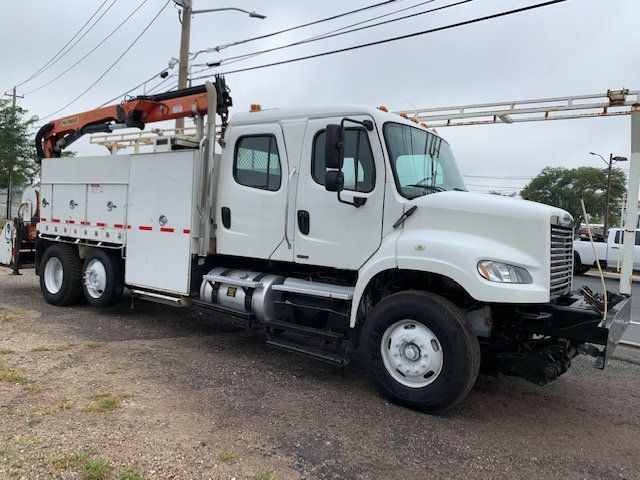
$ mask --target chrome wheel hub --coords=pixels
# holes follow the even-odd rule
[[[418,322],[411,320],[402,320],[390,326],[383,335],[381,343],[381,350],[383,362],[389,374],[398,382],[408,387],[419,388],[426,386],[435,381],[442,369],[443,363],[443,355],[439,340],[430,329]]]
[[[106,287],[106,270],[102,262],[96,259],[92,259],[88,264],[85,270],[83,278],[86,291],[92,298],[99,299],[103,294]]]

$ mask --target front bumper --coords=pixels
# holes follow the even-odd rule
[[[630,323],[631,309],[631,297],[607,292],[609,304],[607,316],[603,319],[603,313],[597,308],[591,305],[577,291],[542,306],[537,314],[521,311],[521,322],[520,329],[530,333],[569,340],[579,344],[589,344],[603,346],[603,350],[593,349],[597,355],[595,363],[596,368],[604,369]]]

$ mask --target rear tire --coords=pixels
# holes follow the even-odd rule
[[[588,271],[590,270],[590,266],[582,264],[581,261],[579,254],[576,252],[574,252],[574,273],[579,275],[583,275],[584,274]]]
[[[40,263],[41,267],[41,272],[39,278],[40,286],[43,297],[50,304],[58,306],[67,306],[76,304],[81,299],[82,293],[81,261],[78,255],[77,250],[74,246],[63,244],[54,244],[45,250]]]
[[[88,253],[85,259],[82,274],[82,288],[86,299],[92,306],[100,308],[109,307],[114,305],[119,302],[122,297],[124,286],[124,269],[122,259],[115,254],[99,249],[92,249]]]
[[[460,309],[446,299],[432,293],[419,291],[407,291],[394,294],[380,301],[365,320],[362,335],[365,362],[370,378],[384,396],[396,403],[430,413],[439,413],[456,405],[468,394],[475,382],[479,372],[481,355],[478,340]]]

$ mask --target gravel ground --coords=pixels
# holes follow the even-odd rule
[[[36,277],[30,272],[16,278],[0,268],[0,381],[0,478],[125,479],[336,479],[443,478],[640,479],[640,351],[621,348],[605,372],[592,369],[589,358],[577,358],[572,369],[557,381],[541,388],[519,379],[481,377],[467,399],[455,409],[442,416],[428,416],[387,403],[366,381],[364,373],[356,366],[338,369],[293,355],[267,350],[261,334],[235,332],[188,311],[138,301],[133,310],[128,300],[111,309],[97,311],[85,306],[63,309],[47,305],[40,296]]]

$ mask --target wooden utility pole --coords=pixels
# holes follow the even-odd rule
[[[179,61],[178,82],[178,88],[182,89],[187,87],[189,67],[189,59],[190,37],[192,10],[192,0],[182,0],[180,3],[182,7],[182,13],[181,17],[182,25]],[[184,127],[184,118],[178,118],[175,123],[176,133],[182,133],[181,131]]]
[[[6,216],[7,220],[11,218],[12,196],[12,188],[13,160],[13,156],[8,159],[8,174],[7,195]],[[4,93],[8,96],[12,97],[12,104],[15,116],[15,111],[17,104],[17,100],[18,96],[16,91],[16,87],[14,86],[11,94]]]

